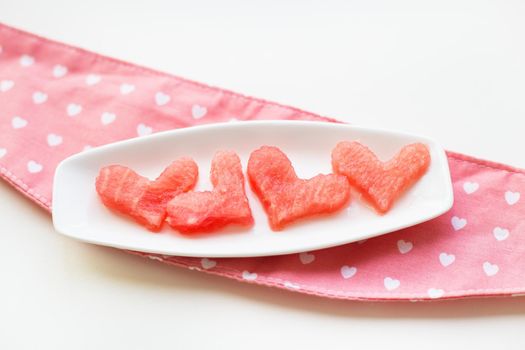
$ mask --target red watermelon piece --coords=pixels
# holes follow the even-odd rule
[[[182,233],[211,232],[232,224],[244,226],[249,226],[253,224],[253,218],[245,192],[244,181],[240,159],[234,151],[220,151],[215,154],[212,162],[210,179],[214,187],[213,191],[195,192],[190,192],[182,194],[172,199],[167,206],[167,223]]]
[[[198,170],[196,163],[190,158],[181,158],[169,165],[156,180],[152,181],[138,174],[131,169],[120,165],[111,165],[101,169],[96,180],[96,189],[103,203],[108,207],[120,213],[128,215],[152,231],[159,231],[166,217],[166,204],[173,197],[194,187],[197,180]]]
[[[324,175],[318,175],[310,179],[302,179],[298,178],[290,161],[284,153],[277,147],[264,146],[251,153],[248,164],[248,178],[253,189],[261,201],[269,217],[270,226],[275,230],[280,230],[286,225],[298,219],[314,215],[331,213],[339,210],[350,200],[350,185],[344,176],[334,174]]]
[[[385,213],[390,210],[394,202],[409,188],[424,175],[428,168],[431,160],[428,148],[423,143],[416,143],[405,146],[390,160],[386,162],[381,162],[370,149],[358,142],[343,141],[338,144],[332,152],[332,165],[335,172],[346,176],[350,182],[379,213]]]

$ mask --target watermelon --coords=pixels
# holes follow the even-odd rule
[[[383,214],[389,211],[397,199],[425,174],[430,164],[430,154],[428,149],[423,143],[417,143],[406,145],[390,160],[386,162],[381,162],[370,149],[358,142],[343,141],[338,144],[332,152],[332,163],[334,172],[346,176],[352,186],[356,188],[363,196],[379,213]]]
[[[234,151],[217,151],[212,161],[210,178],[214,188],[210,191],[184,193],[169,201],[167,207],[167,223],[180,232],[187,234],[216,231],[228,225],[253,226],[253,219],[250,207],[245,193],[244,180],[240,159]]]
[[[298,219],[315,215],[332,213],[342,208],[350,200],[350,186],[345,176],[333,174],[325,175],[321,174],[309,179],[302,179],[298,178],[290,161],[278,147],[264,146],[251,153],[249,160],[247,173],[252,188],[262,203],[268,215],[270,225],[273,230],[281,230],[286,225]]]
[[[159,231],[165,219],[167,202],[177,195],[193,188],[197,180],[198,170],[196,163],[190,158],[180,158],[168,166],[159,176],[156,180],[152,181],[138,174],[130,168],[120,165],[112,165],[104,167],[100,170],[96,180],[96,189],[104,205],[118,212],[129,216],[152,231]]]

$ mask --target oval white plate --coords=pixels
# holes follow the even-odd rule
[[[444,150],[432,140],[402,133],[371,129],[335,123],[292,121],[252,121],[244,122],[206,125],[164,132],[107,145],[71,156],[59,164],[55,174],[53,196],[53,220],[56,230],[65,235],[87,242],[126,249],[171,255],[206,257],[238,257],[276,255],[326,248],[368,238],[420,223],[444,213],[452,206],[453,194],[447,159]],[[425,176],[402,197],[386,215],[380,216],[354,195],[349,206],[334,215],[302,220],[277,233],[270,229],[262,206],[247,184],[246,190],[256,224],[251,229],[228,228],[218,233],[194,237],[181,235],[166,225],[160,234],[150,232],[130,219],[115,214],[102,205],[95,190],[95,179],[101,167],[116,163],[130,167],[142,175],[154,178],[172,161],[181,156],[191,156],[199,165],[199,181],[195,190],[211,189],[209,175],[211,159],[217,149],[233,149],[240,155],[244,171],[251,152],[262,145],[273,145],[282,149],[289,157],[299,177],[310,178],[317,174],[331,172],[331,150],[341,140],[357,140],[367,145],[383,160],[389,159],[404,145],[414,142],[424,142],[431,152],[431,164]]]

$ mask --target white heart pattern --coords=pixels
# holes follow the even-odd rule
[[[456,257],[452,254],[448,254],[444,252],[441,252],[439,256],[439,260],[442,266],[446,267],[450,265],[454,262]]]
[[[41,171],[42,171],[43,167],[43,165],[42,165],[37,162],[33,160],[30,160],[27,164],[27,170],[31,173],[37,173]]]
[[[506,240],[509,236],[510,233],[509,230],[499,227],[495,227],[493,230],[493,234],[496,239],[496,240],[501,241]]]
[[[0,148],[0,158],[3,158],[7,153],[7,149],[4,148]]]
[[[251,273],[248,271],[243,271],[242,274],[242,278],[246,280],[251,281],[255,280],[257,277],[257,273]]]
[[[58,64],[53,67],[53,69],[52,73],[55,78],[60,78],[64,76],[68,73],[68,68],[62,65]]]
[[[41,104],[47,101],[48,96],[44,93],[39,91],[35,92],[34,92],[32,96],[33,102],[36,104]]]
[[[466,182],[463,184],[463,188],[466,194],[471,194],[475,192],[479,189],[479,184],[475,182]]]
[[[467,225],[467,221],[466,219],[455,216],[453,216],[451,220],[451,223],[455,231],[458,231],[465,227]]]
[[[138,136],[143,136],[148,135],[152,133],[152,128],[142,123],[137,126],[137,132]]]
[[[341,267],[340,271],[341,275],[344,279],[348,279],[353,277],[357,272],[357,269],[358,268],[345,265]]]
[[[508,205],[513,205],[517,203],[519,201],[520,197],[520,193],[518,192],[506,191],[505,194],[505,199]]]
[[[135,86],[131,84],[125,84],[125,83],[120,85],[120,93],[123,95],[129,94],[135,90]]]
[[[483,263],[483,269],[486,275],[490,277],[496,275],[499,271],[499,266],[491,263],[487,261]]]
[[[307,252],[303,252],[299,254],[299,257],[302,264],[308,264],[312,263],[315,259],[315,255]]]
[[[201,266],[205,269],[210,269],[215,267],[217,263],[216,262],[216,261],[206,258],[202,258],[201,261]]]
[[[103,125],[107,125],[112,123],[115,121],[116,117],[115,113],[105,112],[101,114],[101,122]]]
[[[405,254],[411,251],[413,247],[413,243],[409,242],[410,241],[398,240],[397,245],[398,249],[401,254]]]
[[[27,67],[33,65],[35,61],[33,57],[29,55],[22,55],[19,60],[20,65],[23,67]]]
[[[0,92],[5,92],[11,89],[14,85],[14,81],[10,80],[1,80],[0,83]]]
[[[20,129],[25,127],[28,125],[28,121],[18,116],[16,116],[12,118],[11,124],[14,129]]]
[[[47,135],[47,142],[49,146],[53,147],[59,145],[63,142],[63,137],[52,133]]]
[[[435,299],[443,297],[444,293],[444,290],[442,289],[431,288],[427,290],[427,292],[428,296],[432,299]]]
[[[162,92],[157,92],[155,96],[155,99],[156,103],[158,106],[162,106],[168,103],[171,99],[172,98],[168,95]]]
[[[192,117],[195,119],[199,119],[203,117],[207,114],[207,109],[206,107],[196,104],[192,106]]]
[[[387,290],[390,291],[397,289],[400,285],[400,281],[396,279],[390,277],[386,277],[385,279],[384,277],[384,285]]]
[[[78,115],[82,110],[82,106],[78,104],[73,103],[69,103],[67,107],[67,114],[72,117]]]
[[[101,77],[99,75],[93,74],[88,74],[85,79],[85,83],[90,86],[96,85],[97,84],[101,81]]]

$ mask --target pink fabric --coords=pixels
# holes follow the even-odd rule
[[[55,167],[62,159],[85,148],[163,130],[211,122],[253,119],[292,119],[329,120],[311,113],[218,89],[101,56],[0,25],[0,169],[2,177],[46,210],[50,210],[52,182]],[[134,253],[164,262],[248,282],[284,288],[305,293],[334,298],[369,300],[415,300],[477,296],[498,296],[525,293],[525,222],[522,218],[525,202],[519,194],[525,191],[525,173],[521,170],[452,153],[448,153],[455,193],[455,204],[451,211],[427,223],[366,241],[314,252],[273,257],[236,259],[183,258]]]

